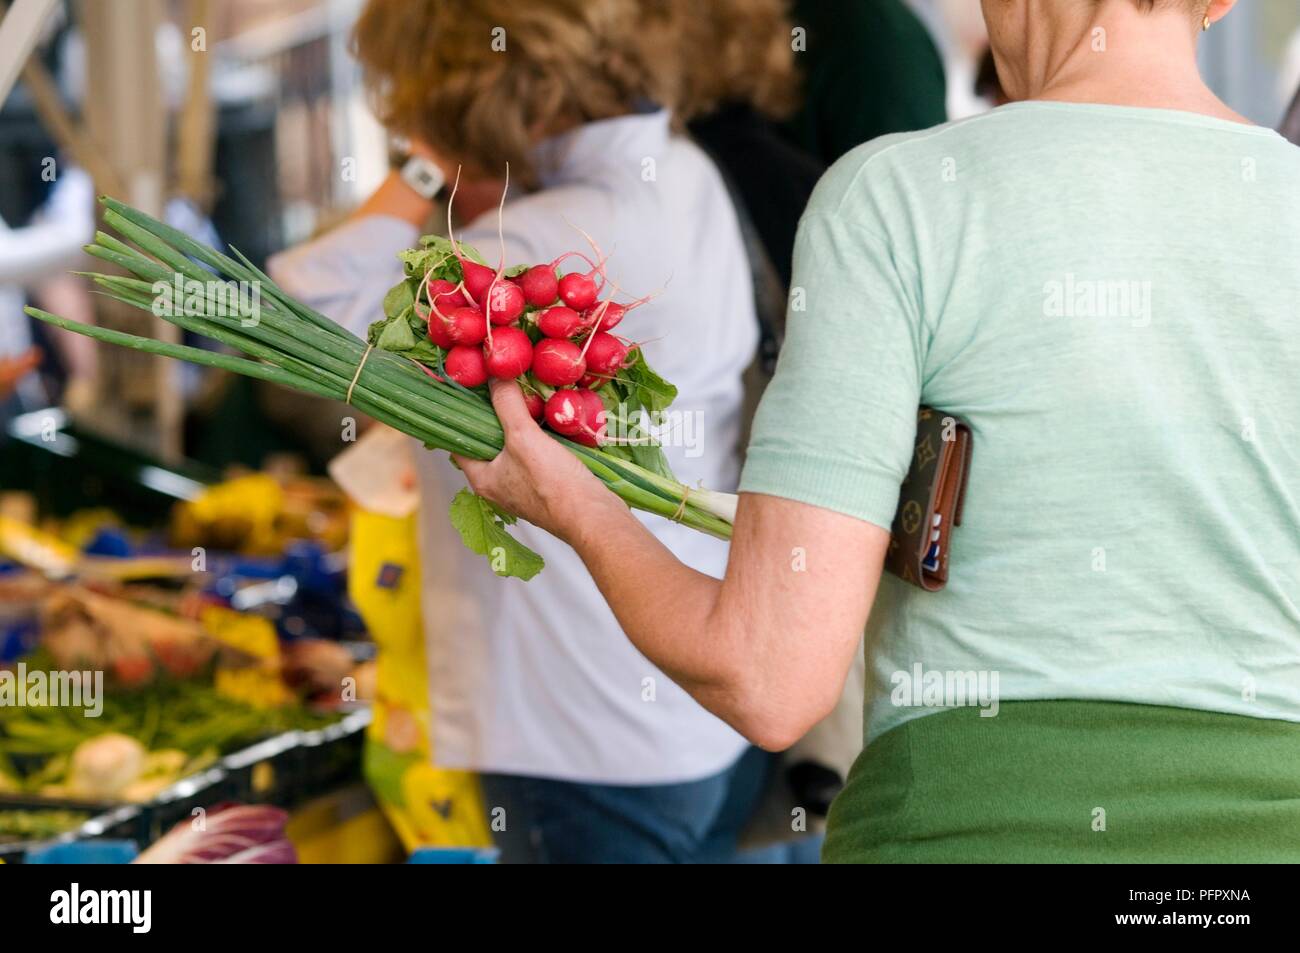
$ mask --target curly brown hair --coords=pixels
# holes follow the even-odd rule
[[[773,118],[786,118],[799,104],[799,82],[794,60],[789,0],[641,0],[647,23],[647,34],[656,37],[661,46],[671,46],[682,61],[674,103],[679,119],[686,120],[712,112],[725,103],[742,102]]]
[[[628,114],[647,100],[672,105],[678,87],[677,58],[660,45],[666,37],[642,29],[643,12],[637,0],[370,0],[355,26],[351,43],[383,123],[395,131],[423,139],[476,175],[498,176],[509,161],[512,175],[531,185],[537,181],[531,154],[535,139],[570,125]]]

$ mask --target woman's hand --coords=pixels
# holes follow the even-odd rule
[[[509,512],[572,544],[585,527],[600,526],[602,513],[614,506],[625,517],[627,509],[570,451],[546,434],[528,412],[520,386],[515,382],[493,381],[491,388],[493,405],[504,429],[505,448],[493,461],[479,461],[456,455],[452,457],[466,475],[473,490]]]

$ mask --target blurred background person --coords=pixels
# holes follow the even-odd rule
[[[796,61],[803,78],[803,104],[786,126],[792,140],[828,166],[850,149],[885,134],[923,129],[946,121],[946,87],[943,60],[926,26],[902,0],[795,0],[792,16],[795,26],[805,31],[802,49],[796,46]]]
[[[20,409],[35,409],[51,402],[43,382],[33,373],[40,365],[40,354],[35,348],[34,323],[21,311],[29,296],[35,296],[42,287],[48,292],[71,280],[65,272],[83,259],[81,247],[93,237],[95,225],[91,204],[62,201],[57,184],[42,207],[23,225],[12,229],[0,218],[0,435],[9,417]],[[68,367],[86,363],[93,368],[94,348],[91,341],[60,332],[50,335],[58,348],[65,350]],[[74,308],[70,316],[87,316]],[[57,296],[35,300],[57,302]]]
[[[815,184],[825,169],[824,162],[780,134],[778,123],[796,113],[803,98],[791,40],[792,25],[786,0],[718,0],[707,5],[683,0],[661,0],[668,41],[680,47],[682,64],[677,112],[692,136],[719,165],[768,259],[761,267],[773,268],[780,283],[782,300],[789,283],[794,230]]]
[[[437,178],[455,178],[481,198],[509,164],[512,187],[502,222],[507,262],[548,262],[573,249],[590,253],[578,225],[614,254],[609,273],[630,296],[664,290],[636,313],[637,333],[652,364],[679,387],[678,406],[697,420],[698,447],[668,446],[669,463],[684,482],[728,486],[737,480],[743,370],[754,357],[757,334],[748,266],[736,216],[717,170],[702,151],[671,129],[680,57],[655,43],[635,0],[554,0],[544,3],[371,0],[355,28],[355,46],[386,126],[407,139],[411,153],[344,226],[270,261],[271,275],[289,291],[363,335],[385,291],[403,276],[397,252],[414,245],[434,212]],[[464,484],[463,476],[445,461],[418,451],[422,523],[422,552],[433,707],[432,745],[438,764],[481,772],[487,806],[506,808],[507,830],[495,832],[506,861],[682,861],[727,859],[765,781],[768,759],[669,681],[626,642],[586,571],[568,547],[533,527],[518,526],[520,541],[545,557],[547,572],[525,585],[510,585],[462,547],[445,519],[450,499]],[[722,575],[728,547],[668,521],[647,519],[647,526],[681,558],[705,573]],[[495,262],[500,253],[495,208],[473,219],[457,236]],[[422,178],[411,180],[412,158],[425,161]]]
[[[666,42],[680,51],[682,60],[677,115],[721,169],[739,209],[749,251],[761,328],[761,370],[770,377],[781,342],[795,231],[815,185],[829,163],[847,149],[881,135],[924,128],[944,121],[944,67],[924,23],[900,0],[870,0],[853,3],[801,3],[788,0],[719,0],[705,5],[684,0],[642,0],[652,27],[664,30]]]
[[[39,366],[41,355],[38,348],[28,347],[15,356],[6,355],[0,356],[0,404],[8,400],[14,393],[20,380]]]

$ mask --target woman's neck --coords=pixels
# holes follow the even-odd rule
[[[1026,4],[1021,7],[1019,22],[1002,24],[1001,34],[1016,37],[998,62],[1006,67],[1013,99],[1079,102],[1182,110],[1249,124],[1248,120],[1226,107],[1202,81],[1196,64],[1196,29],[1175,5],[1143,13],[1129,0],[1106,0],[1093,10],[1076,4]]]

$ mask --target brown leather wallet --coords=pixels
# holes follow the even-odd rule
[[[928,591],[939,591],[948,580],[951,533],[961,522],[962,508],[972,455],[972,439],[969,425],[952,415],[923,406],[918,414],[915,448],[909,471],[900,489],[899,504],[892,527],[892,536],[885,562],[885,569],[911,584]]]

